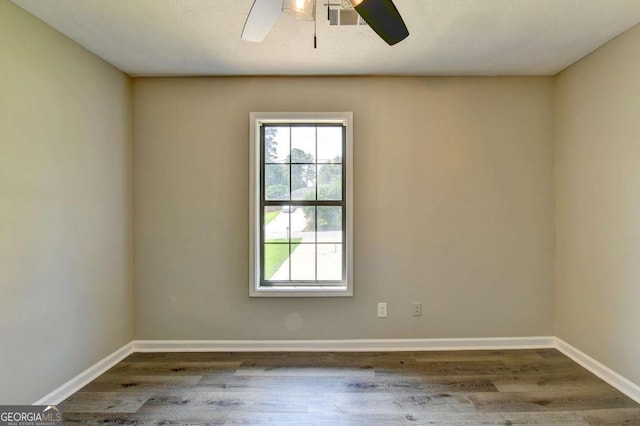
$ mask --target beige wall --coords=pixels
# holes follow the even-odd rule
[[[126,76],[9,2],[0,0],[0,404],[32,403],[132,339],[132,141],[130,81]]]
[[[136,79],[134,84],[135,126],[135,315],[137,339],[306,339],[463,337],[552,335],[554,331],[554,243],[552,78],[240,78]],[[249,168],[248,117],[250,111],[353,111],[355,123],[354,159],[355,205],[355,297],[333,299],[249,299],[248,294],[248,180]],[[389,318],[375,318],[377,301],[389,302]],[[424,304],[423,317],[411,316],[411,303],[419,301]],[[295,329],[287,319],[300,314],[302,326]]]
[[[640,28],[636,27],[558,75],[555,81],[556,201],[557,246],[556,301],[557,335],[561,338],[632,381],[640,382]]]

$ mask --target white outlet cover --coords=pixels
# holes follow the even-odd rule
[[[422,314],[422,303],[418,302],[417,302],[413,304],[413,315],[416,316],[421,316]]]
[[[378,317],[387,317],[387,303],[385,302],[383,303],[378,303]]]

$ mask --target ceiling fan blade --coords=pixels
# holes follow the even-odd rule
[[[255,0],[245,22],[241,37],[242,40],[253,42],[262,42],[271,30],[282,13],[281,9],[282,5],[282,0]]]
[[[409,32],[400,14],[394,4],[392,0],[364,0],[354,8],[372,29],[386,42],[390,45],[394,45],[407,37]]]

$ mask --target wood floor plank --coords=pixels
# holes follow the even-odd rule
[[[499,360],[473,360],[471,361],[445,361],[421,362],[412,367],[412,372],[422,375],[433,375],[437,376],[454,375],[491,375],[512,373],[511,369],[505,365],[503,361]],[[376,375],[388,374],[392,375],[397,374],[397,369],[381,369],[376,369]]]
[[[203,376],[179,375],[139,375],[117,374],[104,374],[92,382],[81,389],[81,392],[153,392],[161,389],[165,387],[184,386],[195,386],[202,380]]]
[[[640,407],[635,408],[613,409],[603,409],[585,410],[576,414],[580,416],[588,425],[622,425],[635,426],[640,425]]]
[[[172,391],[160,393],[148,399],[146,403],[139,409],[137,413],[152,413],[156,414],[168,412],[173,413],[182,412],[186,414],[193,412],[198,413],[206,412],[223,413],[229,413],[238,411],[254,413],[307,413],[309,401],[320,399],[321,395],[307,394],[288,394],[280,393],[260,394],[253,392],[203,391],[199,392],[189,391]]]
[[[366,394],[353,393],[349,394],[332,394],[317,403],[309,403],[309,413],[338,413],[371,415],[378,414],[399,414],[420,412],[441,413],[465,413],[476,412],[476,408],[467,394],[458,393],[450,394],[445,393],[435,394],[418,393],[408,394],[392,394],[388,393]]]
[[[168,374],[171,375],[198,375],[218,371],[235,371],[242,363],[238,361],[213,361],[191,362],[169,361],[159,361],[129,362],[123,361],[109,370],[107,374],[153,375],[155,376]]]
[[[568,411],[556,411],[552,412],[521,412],[503,413],[502,415],[505,421],[504,424],[513,425],[534,425],[549,426],[553,425],[572,426],[587,426],[587,423],[578,415],[574,412]]]
[[[608,391],[604,392],[594,390],[579,392],[513,392],[479,393],[471,397],[478,410],[507,412],[520,411],[530,412],[545,411],[561,411],[618,408],[632,408],[639,405],[619,392]]]
[[[236,369],[235,376],[269,376],[288,377],[292,376],[315,377],[374,377],[374,370],[371,368],[331,368],[295,367],[284,366],[280,367],[257,368],[253,367],[245,368],[243,367]]]
[[[92,383],[124,384],[125,385],[157,384],[179,386],[192,386],[198,383],[204,377],[201,375],[141,375],[121,374],[105,374],[95,379]]]
[[[545,358],[535,350],[495,350],[491,351],[471,350],[461,350],[459,351],[444,351],[422,352],[415,352],[414,355],[417,362],[468,361],[502,361],[511,359],[513,360],[534,362],[544,362]]]
[[[571,412],[535,413],[435,413],[423,412],[421,413],[413,413],[407,416],[407,424],[424,425],[480,426],[481,425],[498,425],[502,426],[511,425],[572,426],[587,426],[588,424],[576,414]]]
[[[227,418],[225,425],[239,425],[298,426],[302,425],[309,426],[335,426],[356,425],[360,426],[367,425],[406,426],[405,415],[388,414],[380,415],[355,415],[343,413],[338,414],[334,413],[319,413],[311,415],[307,414],[277,413],[251,413],[233,412]]]
[[[65,413],[82,412],[89,413],[135,413],[152,395],[151,393],[111,392],[78,392],[58,406]]]
[[[228,413],[215,413],[207,412],[185,413],[176,413],[166,412],[161,414],[149,413],[142,414],[136,413],[126,414],[86,413],[67,413],[63,414],[64,424],[105,425],[135,425],[139,426],[156,425],[160,425],[209,426],[218,426],[227,424]]]
[[[577,392],[591,390],[597,390],[601,392],[608,392],[612,390],[612,387],[604,382],[596,381],[591,377],[585,376],[563,376],[559,377],[555,376],[529,375],[522,375],[513,379],[505,378],[499,378],[493,382],[498,391],[503,392],[533,392],[540,391],[563,392]]]

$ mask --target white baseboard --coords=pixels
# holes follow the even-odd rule
[[[556,338],[556,348],[568,357],[592,373],[629,397],[640,404],[640,386],[632,382],[589,356],[576,348],[567,343],[560,338]]]
[[[34,405],[57,405],[115,365],[129,355],[134,352],[133,347],[133,342],[130,342],[98,362],[48,394],[32,404]]]
[[[597,376],[639,403],[640,403],[640,387],[562,340],[551,336],[533,337],[487,338],[398,339],[309,340],[134,340],[103,359],[34,403],[34,405],[57,405],[125,358],[133,352],[260,352],[271,351],[275,352],[298,351],[310,352],[331,351],[353,352],[358,351],[435,351],[458,350],[491,350],[556,348],[570,358]]]
[[[302,351],[306,352],[321,351],[424,351],[447,350],[489,350],[510,349],[555,348],[555,337],[543,336],[545,337],[482,338],[403,339],[359,339],[337,340],[190,340],[138,340],[133,342],[135,352],[227,352]]]

